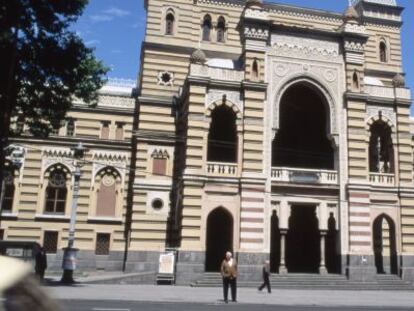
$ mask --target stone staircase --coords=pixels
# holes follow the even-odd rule
[[[414,290],[413,284],[402,280],[397,276],[393,275],[378,275],[375,281],[365,282],[361,282],[349,281],[344,275],[330,274],[325,275],[311,274],[287,274],[283,275],[273,274],[271,277],[271,282],[272,288],[279,289],[301,289],[324,290],[410,290]],[[222,280],[219,273],[209,272],[204,274],[202,278],[191,284],[194,287],[222,287]],[[238,287],[246,287],[255,288],[259,286],[261,282],[253,281],[246,281],[238,280]]]

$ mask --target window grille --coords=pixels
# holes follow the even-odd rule
[[[45,250],[46,253],[50,253],[53,254],[57,253],[58,243],[58,232],[54,231],[45,231],[44,234],[43,246]]]
[[[98,255],[107,255],[109,254],[110,244],[110,234],[106,233],[98,233],[97,236],[96,241],[96,245],[95,254]]]

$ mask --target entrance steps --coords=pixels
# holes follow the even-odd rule
[[[321,275],[317,274],[285,274],[281,275],[277,274],[273,274],[270,279],[272,288],[285,289],[302,289],[325,290],[410,290],[414,290],[414,286],[409,282],[404,281],[397,276],[393,275],[378,275],[375,281],[365,282],[349,281],[346,276],[342,275],[334,274]],[[204,274],[202,278],[191,284],[194,287],[222,287],[222,279],[219,273],[209,272]],[[238,281],[238,287],[244,287],[257,288],[260,284],[260,282],[254,281]]]

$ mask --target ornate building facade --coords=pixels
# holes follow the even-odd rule
[[[176,249],[175,277],[179,284],[187,284],[203,277],[204,273],[217,271],[225,252],[231,249],[238,260],[241,280],[259,279],[262,262],[270,257],[273,273],[331,273],[347,275],[352,280],[370,280],[383,273],[395,274],[407,280],[414,280],[414,216],[413,147],[410,118],[411,92],[404,85],[401,51],[401,9],[394,0],[354,0],[344,14],[263,2],[259,0],[145,0],[147,27],[141,53],[141,65],[136,98],[131,98],[131,88],[125,92],[103,93],[102,102],[93,112],[77,104],[71,114],[77,125],[75,138],[70,137],[72,122],[64,126],[66,137],[44,141],[22,138],[16,140],[28,145],[26,162],[20,172],[13,172],[16,202],[9,213],[3,214],[2,226],[6,239],[33,239],[46,243],[46,232],[54,231],[58,250],[67,238],[69,203],[59,200],[64,196],[70,197],[70,175],[73,169],[62,158],[70,158],[68,144],[82,138],[89,148],[89,163],[84,169],[75,246],[80,248],[81,265],[85,268],[123,269],[130,272],[141,272],[144,280],[154,280],[158,271],[159,255],[167,249]]]
[[[79,266],[84,270],[107,269],[122,269],[125,244],[125,219],[129,179],[129,169],[131,158],[131,143],[135,106],[135,101],[132,96],[135,81],[112,80],[100,90],[99,101],[96,107],[91,107],[81,102],[76,101],[61,127],[54,130],[48,138],[33,138],[18,119],[14,126],[15,136],[12,140],[12,144],[18,147],[24,156],[22,166],[17,169],[7,162],[6,179],[1,218],[1,238],[10,241],[35,241],[44,246],[48,254],[48,270],[61,270],[63,250],[67,245],[73,193],[74,177],[73,147],[81,141],[88,149],[82,171],[76,219],[76,240],[75,245],[79,250]]]

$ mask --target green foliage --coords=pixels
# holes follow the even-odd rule
[[[18,114],[23,115],[33,134],[46,136],[52,128],[60,125],[75,97],[90,105],[97,104],[97,90],[102,87],[108,68],[95,58],[93,49],[86,47],[82,40],[70,27],[82,13],[89,0],[0,0],[0,48],[3,56],[0,65],[1,70],[0,95],[1,112],[9,110],[10,117]],[[2,133],[8,133],[3,129]]]

